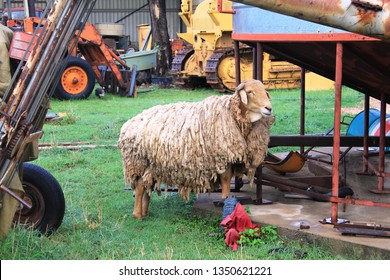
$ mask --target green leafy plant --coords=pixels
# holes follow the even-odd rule
[[[262,238],[266,243],[268,242],[272,242],[277,240],[278,238],[277,231],[277,227],[272,225],[267,225],[269,226],[262,227],[261,230],[262,234]]]
[[[262,228],[245,229],[245,231],[241,232],[240,233],[240,239],[237,243],[241,245],[245,245],[254,246],[262,244],[267,244],[265,243],[276,241],[278,238],[276,228],[276,226],[274,226],[268,225],[270,226],[260,227]]]
[[[238,244],[243,245],[255,246],[256,245],[262,244],[266,243],[261,239],[261,231],[259,228],[255,228],[253,229],[246,229],[242,232],[240,232],[240,238],[237,242]]]

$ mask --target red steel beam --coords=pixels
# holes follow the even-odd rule
[[[343,45],[339,42],[336,46],[336,58],[335,81],[335,94],[334,117],[334,129],[333,152],[332,180],[332,196],[337,197],[339,190],[339,167],[340,153],[341,119],[341,104],[342,82],[342,73]],[[333,224],[337,223],[338,217],[338,202],[332,202],[332,206],[331,221]]]

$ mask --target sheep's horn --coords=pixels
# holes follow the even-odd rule
[[[245,85],[244,83],[240,83],[237,87],[236,90],[239,91],[243,89]]]

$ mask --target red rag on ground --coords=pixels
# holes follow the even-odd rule
[[[245,209],[239,202],[235,206],[234,211],[229,215],[224,218],[220,225],[225,228],[225,243],[235,251],[239,248],[237,242],[240,238],[240,232],[244,232],[246,228],[247,229],[261,228],[256,224],[252,223],[252,222]]]

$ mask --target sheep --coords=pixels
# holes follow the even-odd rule
[[[134,190],[135,201],[133,215],[136,219],[142,219],[148,214],[151,192],[155,190],[160,191],[161,184],[177,188],[179,195],[188,200],[191,192],[199,193],[215,190],[221,186],[223,199],[229,196],[230,188],[230,181],[233,176],[241,176],[246,173],[252,186],[256,169],[263,161],[267,151],[270,136],[269,131],[275,119],[272,113],[272,107],[269,94],[262,83],[257,80],[246,80],[238,86],[232,95],[211,96],[199,102],[181,102],[165,105],[158,105],[146,110],[124,123],[121,129],[118,143],[122,156],[125,182]]]

